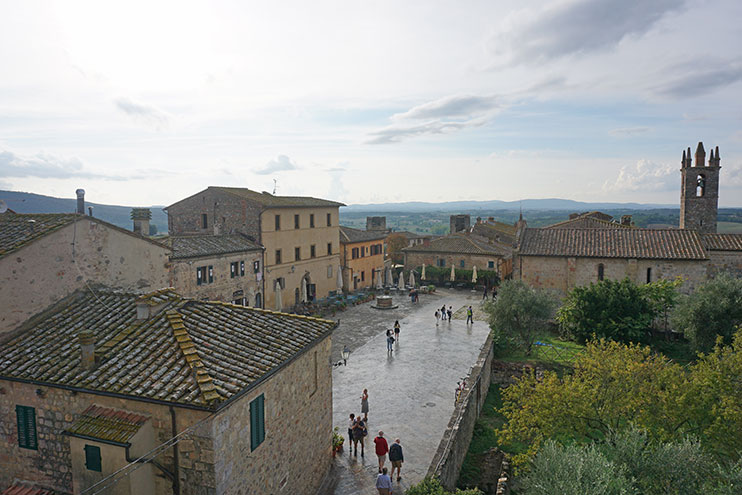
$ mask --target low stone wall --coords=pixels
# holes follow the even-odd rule
[[[538,367],[525,363],[513,363],[493,360],[491,366],[491,383],[494,383],[502,385],[510,385],[520,378],[524,375],[530,373],[535,372],[537,377],[542,377],[544,369],[542,367]]]
[[[433,477],[437,477],[445,488],[454,491],[459,474],[470,443],[475,423],[482,409],[490,384],[493,355],[493,344],[491,334],[484,343],[479,357],[476,363],[472,368],[463,397],[458,403],[429,468],[427,475]]]

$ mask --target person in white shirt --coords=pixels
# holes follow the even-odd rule
[[[379,495],[392,495],[392,491],[393,487],[391,479],[387,474],[387,468],[383,468],[382,473],[378,474],[376,482],[376,487],[378,491]]]

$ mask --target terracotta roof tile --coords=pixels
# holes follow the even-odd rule
[[[635,228],[630,225],[624,225],[618,222],[614,222],[606,219],[606,217],[610,218],[610,216],[599,212],[589,212],[579,215],[578,217],[562,221],[545,227],[549,229],[577,229],[590,228],[605,229],[610,228],[614,229],[629,228]]]
[[[503,244],[497,243],[481,237],[470,234],[459,233],[433,239],[429,243],[404,248],[403,251],[408,252],[433,252],[463,254],[483,255],[490,256],[508,256],[511,252],[508,246]]]
[[[350,243],[363,242],[377,240],[382,240],[386,238],[388,234],[386,231],[368,231],[342,226],[339,227],[340,233],[340,243]]]
[[[84,411],[73,425],[67,430],[68,434],[75,436],[82,436],[120,443],[127,443],[135,435],[148,419],[149,417],[125,411],[108,408],[95,405],[91,405]]]
[[[196,257],[201,257],[262,250],[262,246],[241,234],[229,234],[225,235],[204,235],[172,236],[168,238],[168,242],[171,246],[173,251],[172,259],[182,259]]]
[[[0,213],[0,257],[7,255],[34,241],[69,224],[79,217],[75,214],[17,214],[12,212]]]
[[[19,482],[15,482],[14,484],[4,490],[1,495],[55,495],[57,492],[48,489],[36,487],[36,486]]]
[[[702,240],[704,245],[708,250],[731,251],[742,251],[742,234],[721,234],[716,233],[712,234],[706,234],[702,235]]]
[[[701,237],[696,231],[673,229],[663,230],[641,229],[573,229],[527,228],[520,241],[519,254],[523,256],[547,256],[656,259],[681,259],[704,260],[708,258],[701,242]]]
[[[139,295],[101,289],[95,293],[78,291],[54,307],[61,308],[8,341],[0,344],[0,378],[5,377],[138,397],[213,409],[222,402],[286,363],[305,348],[329,335],[336,324],[332,321],[286,314],[216,302],[198,301],[182,298],[171,290],[157,291],[149,295],[151,304],[158,313],[145,320],[136,320],[136,305],[143,300]],[[81,368],[78,335],[82,329],[91,330],[96,338],[96,353],[99,363],[94,370]]]

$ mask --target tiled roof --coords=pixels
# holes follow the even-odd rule
[[[701,260],[708,259],[700,237],[696,231],[674,229],[662,230],[638,229],[571,229],[529,228],[524,231],[519,248],[519,254],[525,256],[548,256],[657,259],[680,259]]]
[[[343,203],[317,198],[301,196],[275,196],[266,192],[261,193],[244,188],[238,188],[211,186],[210,189],[214,189],[229,193],[258,203],[267,208],[298,207],[334,207],[345,206]]]
[[[95,405],[91,405],[85,410],[74,424],[67,430],[68,434],[75,436],[82,436],[120,443],[127,443],[139,430],[149,418],[142,415]]]
[[[434,237],[430,234],[424,234],[416,233],[408,231],[393,231],[388,233],[388,235],[394,234],[398,234],[402,235],[408,239],[408,240],[413,239],[427,238],[431,238]]]
[[[431,240],[429,243],[404,248],[403,251],[408,252],[432,252],[496,256],[506,256],[511,253],[507,246],[489,241],[487,239],[468,234],[457,233]]]
[[[386,239],[388,234],[384,231],[366,231],[343,226],[339,226],[340,234],[340,243],[352,243]]]
[[[51,490],[37,487],[33,485],[27,484],[20,482],[15,482],[14,484],[4,490],[1,495],[55,495],[55,492]]]
[[[68,387],[213,409],[222,402],[284,365],[300,352],[328,335],[336,325],[332,321],[238,306],[227,303],[199,301],[182,298],[169,288],[156,292],[144,299],[139,295],[107,290],[75,293],[56,306],[57,310],[0,345],[0,377]],[[96,341],[96,367],[92,370],[82,369],[78,333],[84,329],[93,331]],[[136,320],[138,302],[148,302],[155,315],[145,320]]]
[[[702,235],[703,245],[709,250],[732,251],[742,251],[742,234],[721,234],[715,233],[713,234],[706,234]]]
[[[252,241],[242,234],[228,234],[226,235],[205,235],[173,236],[169,237],[168,242],[171,246],[173,251],[172,258],[179,259],[197,257],[202,257],[249,251],[258,251],[263,249],[258,243]]]
[[[630,225],[624,225],[618,222],[611,221],[612,216],[599,212],[589,212],[578,215],[579,216],[550,225],[544,228],[555,229],[572,229],[595,228],[600,229],[613,228],[617,229],[624,228],[634,228]]]
[[[15,251],[37,239],[72,223],[79,216],[75,214],[19,214],[11,212],[0,213],[0,258]]]
[[[471,228],[471,232],[478,235],[502,242],[513,242],[515,238],[516,230],[515,226],[499,222],[489,223],[491,222],[481,222],[479,223],[475,223]]]

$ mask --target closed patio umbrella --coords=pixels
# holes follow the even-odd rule
[[[404,279],[404,273],[402,270],[399,275],[398,282],[398,288],[401,290],[403,290],[405,286]]]
[[[473,266],[472,283],[476,283],[477,279],[477,267],[475,266]]]
[[[283,308],[282,307],[282,291],[279,283],[276,283],[275,290],[276,294],[275,295],[275,303],[276,311],[281,312]]]
[[[393,284],[393,278],[392,271],[390,266],[387,266],[386,271],[386,280],[385,285],[388,286],[392,286]]]
[[[382,289],[382,269],[378,269],[377,271],[376,269],[377,274],[376,281],[376,288],[378,289]]]
[[[450,281],[453,282],[455,281],[455,269],[453,265],[452,263],[450,277]]]
[[[337,272],[337,290],[338,294],[342,293],[343,287],[343,282],[342,267],[339,266]]]
[[[307,301],[307,283],[306,278],[302,278],[301,291],[301,299],[302,303],[306,303]]]
[[[422,267],[421,280],[425,280],[426,278],[426,268],[424,263],[423,262]]]
[[[413,288],[415,287],[415,283],[414,272],[410,271],[409,280],[409,285]]]

